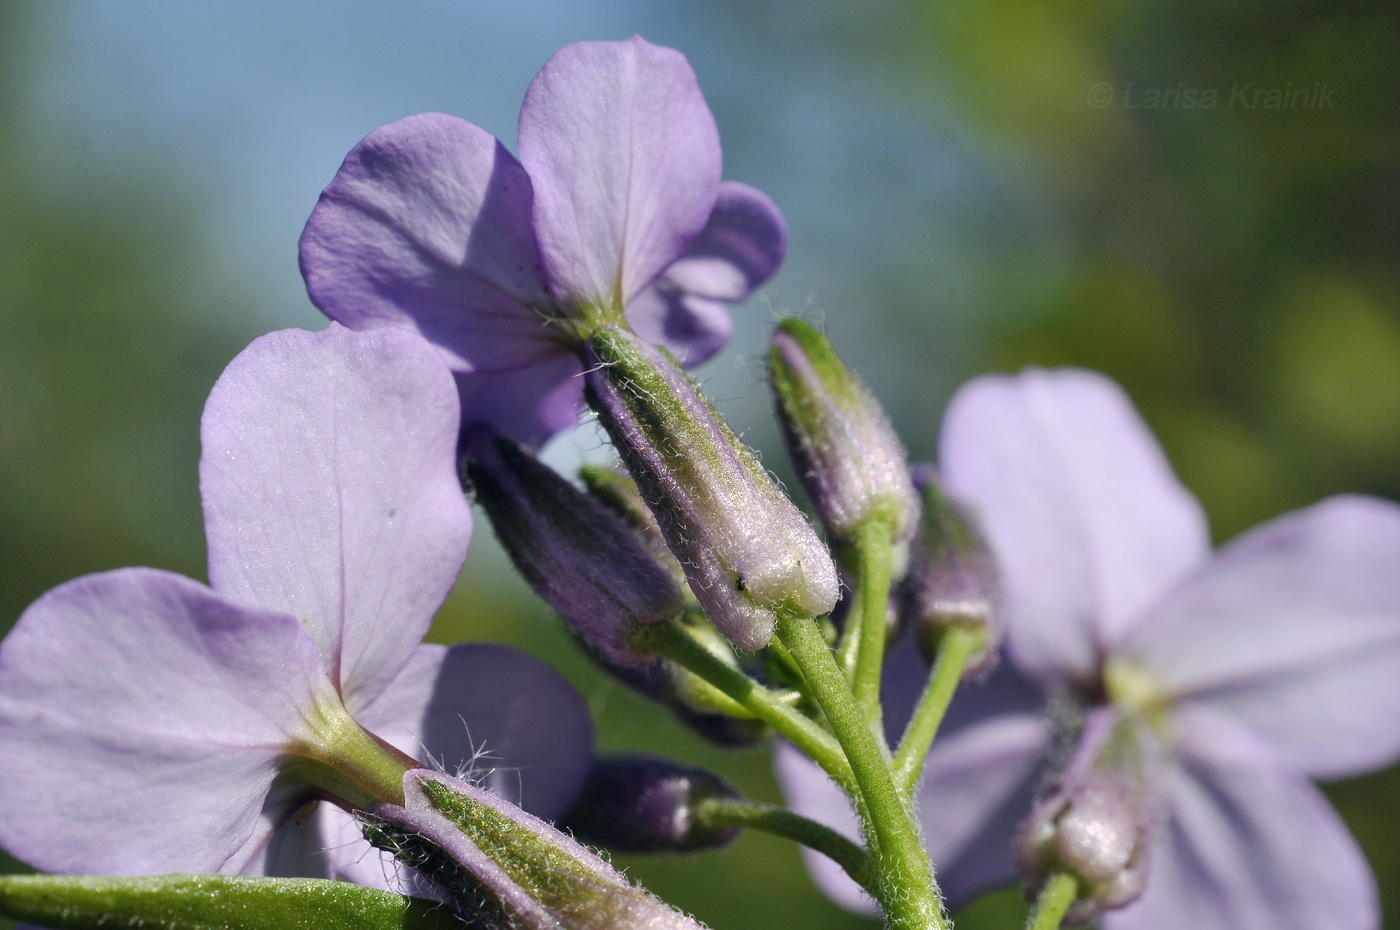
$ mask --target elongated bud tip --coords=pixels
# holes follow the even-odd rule
[[[782,321],[773,337],[769,358],[771,382],[788,452],[828,535],[838,550],[856,541],[864,527],[877,520],[887,524],[898,567],[902,567],[908,542],[915,532],[920,503],[911,482],[906,452],[879,404],[858,377],[840,359],[824,335],[803,320],[792,318]]]
[[[922,513],[899,603],[904,620],[914,631],[915,638],[926,658],[931,658],[944,631],[954,626],[982,631],[986,643],[968,662],[967,677],[979,675],[993,659],[1002,632],[997,612],[998,581],[994,557],[971,516],[944,493],[931,466],[921,465],[913,471],[914,482],[922,499]]]
[[[1069,873],[1079,880],[1081,893],[1065,922],[1070,925],[1090,922],[1104,910],[1126,906],[1140,896],[1145,883],[1150,830],[1155,819],[1155,760],[1152,739],[1138,718],[1120,716],[1116,710],[1101,708],[1089,713],[1073,756],[1053,784],[1051,793],[1034,808],[1015,841],[1016,863],[1034,887],[1055,871]]]
[[[561,824],[583,840],[619,852],[648,852],[689,851],[723,847],[738,834],[737,828],[710,826],[695,816],[697,807],[707,800],[737,798],[739,793],[723,780],[707,771],[659,759],[636,757],[619,757],[597,761],[575,804],[565,816]]]
[[[641,535],[608,507],[569,482],[521,446],[483,428],[473,428],[464,436],[465,470],[476,499],[482,505],[511,561],[536,593],[567,621],[582,639],[618,664],[636,666],[652,660],[630,646],[632,633],[676,616],[685,607],[681,592],[670,572],[651,555]]]
[[[771,640],[778,610],[790,610],[817,617],[830,611],[838,596],[837,577],[829,553],[810,525],[746,446],[737,438],[670,357],[623,330],[605,326],[589,338],[586,395],[655,518],[669,548],[682,565],[691,590],[724,635],[739,649],[758,650]]]

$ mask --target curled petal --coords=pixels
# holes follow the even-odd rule
[[[737,182],[720,182],[714,207],[706,224],[681,257],[668,268],[664,276],[685,292],[731,303],[743,302],[775,273],[785,257],[788,243],[787,227],[780,211],[770,198],[753,187]]]
[[[641,338],[665,346],[686,367],[701,364],[725,346],[733,334],[733,324],[725,305],[742,303],[776,272],[787,251],[787,228],[780,212],[768,197],[756,189],[737,182],[721,182],[717,201],[706,225],[684,253],[664,274],[634,298],[627,308],[628,323]]]
[[[686,251],[709,218],[718,194],[721,154],[717,129],[689,65],[682,54],[635,37],[625,42],[581,42],[566,47],[554,55],[531,84],[521,110],[519,132],[521,159],[533,181],[535,229],[547,280],[556,300],[563,306],[598,305],[620,309]]]
[[[300,262],[312,301],[330,317],[356,330],[391,325],[415,329],[441,348],[456,371],[503,370],[557,353],[537,308],[548,307],[531,228],[532,188],[524,169],[490,134],[463,119],[439,113],[424,113],[380,127],[354,147],[320,199],[301,237]]]
[[[629,327],[644,340],[665,347],[683,366],[694,367],[711,358],[727,345],[734,333],[734,325],[726,304],[721,301],[685,292],[663,277],[636,296],[626,310]]]
[[[1203,514],[1197,502],[1176,480],[1164,455],[1120,388],[1102,376],[1079,370],[1044,371],[1031,369],[1016,377],[994,376],[975,379],[960,390],[946,411],[940,448],[942,474],[949,493],[971,506],[1001,566],[1008,640],[1012,656],[1029,671],[1046,681],[1092,676],[1098,657],[1189,571],[1207,558],[1208,542]]]
[[[1375,882],[1353,838],[1320,793],[1300,774],[1264,748],[1249,733],[1208,712],[1199,710],[1178,716],[1177,764],[1164,771],[1167,816],[1151,859],[1151,871],[1144,894],[1134,905],[1104,915],[1103,930],[1158,930],[1185,926],[1196,930],[1234,930],[1257,927],[1275,930],[1373,930],[1380,925]]]
[[[132,874],[218,870],[252,838],[285,750],[295,740],[311,738],[303,721],[320,696],[335,696],[314,645],[291,615],[233,606],[208,589],[182,577],[147,569],[127,569],[75,580],[48,593],[28,609],[0,648],[0,805],[0,846],[48,871]]]
[[[424,634],[464,561],[470,533],[470,514],[454,469],[459,407],[452,380],[433,347],[411,333],[393,328],[356,333],[334,324],[320,334],[287,329],[258,339],[229,365],[212,392],[203,414],[201,476],[212,587],[231,600],[288,612],[302,621],[350,706],[367,703],[397,672]]]
[[[1314,776],[1337,777],[1386,765],[1400,755],[1400,519],[1400,507],[1386,501],[1360,497],[1337,497],[1263,525],[1223,549],[1215,560],[1179,588],[1124,642],[1121,655],[1139,665],[1166,692],[1232,716],[1266,739],[1296,767]]]

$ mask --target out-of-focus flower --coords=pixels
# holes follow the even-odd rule
[[[717,127],[683,55],[635,37],[627,42],[579,42],[556,53],[532,82],[520,112],[518,161],[485,129],[440,112],[413,116],[378,128],[352,150],[313,212],[301,240],[301,266],[312,300],[330,317],[354,329],[393,326],[415,329],[437,345],[456,375],[463,402],[463,426],[481,422],[531,445],[575,422],[581,401],[580,338],[601,323],[627,323],[643,338],[664,345],[686,364],[697,364],[725,345],[733,328],[724,305],[741,302],[776,270],[786,251],[786,229],[779,211],[763,194],[744,185],[720,181],[721,153]]]
[[[1009,661],[959,696],[929,758],[917,804],[941,882],[955,903],[1015,875],[1011,848],[1057,730],[1071,738],[1085,715],[1104,705],[1146,724],[1160,748],[1154,770],[1158,810],[1142,897],[1102,916],[1104,930],[1374,928],[1379,922],[1374,881],[1351,835],[1308,778],[1346,776],[1386,765],[1400,752],[1400,507],[1374,498],[1336,497],[1263,525],[1211,555],[1202,510],[1173,476],[1164,456],[1120,389],[1102,376],[1073,370],[976,379],[956,396],[946,414],[941,446],[942,476],[950,493],[973,508],[999,561]],[[791,751],[781,759],[780,771],[796,809],[826,820],[850,819],[838,793]],[[925,674],[909,649],[896,657],[886,680],[891,703],[909,708]],[[835,868],[820,865],[818,879],[834,897],[857,908],[865,906]]]
[[[334,324],[324,332],[283,331],[260,338],[231,363],[211,393],[203,416],[201,474],[211,588],[167,572],[137,567],[79,578],[48,593],[26,611],[0,650],[0,846],[45,871],[131,874],[201,872],[337,875],[380,885],[386,875],[345,814],[326,803],[310,818],[305,805],[324,798],[360,808],[402,788],[402,772],[427,750],[448,764],[471,760],[478,747],[502,770],[496,783],[547,816],[561,813],[585,778],[591,754],[589,722],[580,701],[555,673],[520,653],[494,646],[444,648],[420,643],[467,553],[471,518],[456,475],[458,401],[450,375],[431,346],[407,331],[355,333]],[[513,725],[528,712],[531,728]]]

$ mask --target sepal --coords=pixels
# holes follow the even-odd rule
[[[722,633],[740,649],[761,649],[772,637],[778,610],[793,610],[813,617],[829,612],[837,601],[838,583],[830,555],[809,524],[745,445],[733,434],[670,356],[621,329],[606,327],[593,335],[588,344],[586,395],[651,510],[669,546],[683,566],[693,592]]]
[[[486,930],[613,930],[620,927],[646,927],[650,930],[703,930],[703,926],[631,883],[601,858],[548,823],[484,790],[437,772],[418,770],[405,774],[405,805],[377,804],[363,815],[366,838],[415,869],[461,917]]]

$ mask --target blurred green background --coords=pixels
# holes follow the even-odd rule
[[[229,10],[150,2],[0,3],[0,630],[48,587],[87,572],[143,563],[202,577],[204,553],[196,484],[197,424],[204,396],[224,364],[252,338],[274,327],[323,325],[301,292],[294,259],[300,225],[349,146],[379,123],[428,108],[458,112],[514,143],[514,113],[528,80],[553,49],[573,40],[643,34],[692,58],[726,141],[726,175],[765,188],[788,213],[794,246],[785,271],[740,317],[736,346],[704,373],[724,408],[781,472],[757,360],[766,326],[781,312],[817,318],[882,396],[916,456],[932,456],[941,406],[960,379],[982,370],[1071,363],[1101,369],[1126,384],[1187,484],[1204,500],[1218,540],[1332,492],[1400,493],[1400,6],[1390,0],[1040,3],[1023,0],[775,0],[471,3],[246,3]],[[591,701],[605,749],[662,751],[719,769],[756,798],[778,800],[762,751],[718,756],[580,661],[544,609],[510,579],[483,522],[461,583],[441,614],[433,638],[506,640],[557,663]],[[628,872],[719,929],[870,928],[813,892],[791,847],[748,836],[726,851],[680,859],[623,858]],[[1388,925],[1400,922],[1400,770],[1328,787],[1379,876]],[[1010,890],[962,914],[962,928],[1015,926],[1025,908]],[[587,431],[550,451],[561,464],[601,453]]]

